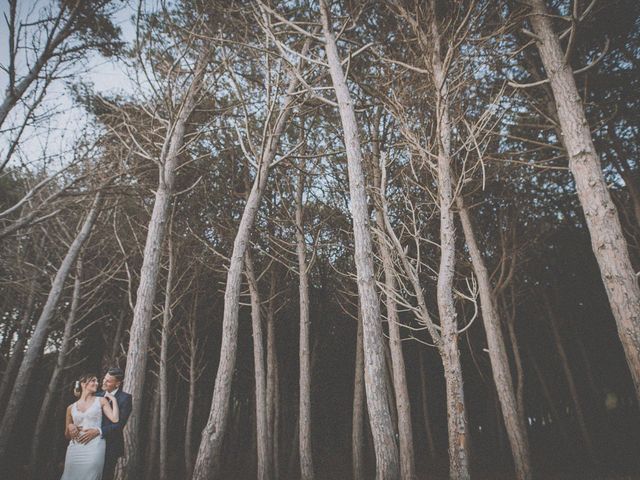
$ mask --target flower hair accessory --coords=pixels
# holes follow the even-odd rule
[[[76,390],[80,388],[80,382],[77,380],[75,383],[75,388]]]

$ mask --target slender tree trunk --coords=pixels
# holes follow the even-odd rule
[[[353,104],[346,82],[335,40],[330,23],[329,10],[325,0],[321,0],[320,5],[325,42],[325,51],[329,66],[334,89],[337,97],[344,135],[347,156],[350,196],[350,208],[352,216],[355,248],[355,260],[363,325],[363,342],[365,370],[365,389],[376,458],[376,476],[378,480],[400,478],[400,468],[391,415],[387,401],[387,389],[384,380],[385,371],[383,335],[378,300],[375,285],[370,228],[364,175],[362,168],[362,155]]]
[[[478,282],[481,304],[482,319],[486,334],[490,361],[498,399],[509,441],[514,462],[517,478],[523,480],[532,479],[532,471],[530,459],[529,444],[522,410],[518,410],[509,362],[497,306],[489,276],[481,251],[477,243],[471,219],[460,195],[456,200],[467,246]]]
[[[185,478],[190,478],[194,465],[194,460],[192,443],[193,433],[193,424],[196,393],[196,383],[199,377],[197,372],[198,362],[197,358],[198,350],[198,345],[196,327],[196,310],[198,302],[198,292],[196,289],[189,320],[189,351],[190,355],[189,362],[189,392],[185,432],[184,454],[185,460]]]
[[[364,379],[364,363],[363,340],[363,333],[362,322],[360,313],[358,312],[355,368],[354,383],[354,390],[352,416],[352,471],[354,480],[361,480],[365,478],[365,453],[364,448],[365,444],[364,437],[365,390]]]
[[[391,356],[391,369],[393,373],[393,389],[397,414],[401,475],[403,479],[415,479],[415,465],[413,445],[413,431],[411,421],[411,408],[406,376],[406,370],[401,341],[400,326],[400,321],[394,296],[396,289],[395,270],[391,250],[387,243],[386,235],[384,235],[385,225],[383,213],[380,208],[376,208],[376,222],[378,229],[378,247],[383,264],[386,306],[389,335],[390,339],[389,344]],[[373,153],[374,159],[381,159],[377,123],[373,136]],[[378,166],[373,166],[375,187],[380,185],[381,181]]]
[[[270,167],[276,155],[280,138],[287,124],[296,98],[295,94],[298,83],[297,76],[292,76],[275,129],[269,139],[260,159],[255,179],[246,203],[234,242],[227,278],[224,299],[223,327],[219,366],[215,382],[209,417],[203,432],[192,480],[206,480],[218,472],[222,458],[222,445],[227,424],[232,378],[236,362],[239,298],[243,260],[250,234],[253,230],[254,220],[265,189]],[[307,50],[310,43],[306,42],[303,52]]]
[[[590,458],[594,459],[596,453],[587,426],[583,411],[581,402],[567,355],[558,329],[557,320],[555,313],[552,309],[548,299],[545,295],[544,301],[547,312],[549,316],[549,322],[551,331],[556,348],[561,361],[561,364],[574,406],[577,420],[581,436]]]
[[[587,225],[591,238],[592,248],[599,266],[602,278],[617,326],[636,391],[636,397],[640,402],[640,290],[630,259],[617,211],[609,193],[593,141],[583,105],[578,92],[571,67],[566,60],[557,35],[554,31],[544,0],[528,0],[533,12],[529,18],[537,39],[537,46],[551,85],[565,144],[569,158],[569,166],[575,180],[578,197],[583,208]]]
[[[27,392],[33,372],[43,351],[55,311],[63,291],[65,281],[91,231],[100,211],[104,194],[99,191],[95,196],[91,207],[80,230],[69,248],[57,272],[48,295],[47,299],[30,340],[22,362],[0,426],[0,460],[5,461],[7,450],[12,433]]]
[[[13,353],[9,356],[9,361],[5,369],[0,386],[0,415],[4,413],[6,403],[4,401],[12,385],[16,369],[20,366],[24,353],[28,338],[29,328],[31,324],[35,301],[36,278],[35,277],[30,281],[26,304],[17,333],[17,340],[13,348]]]
[[[299,288],[299,415],[300,432],[299,439],[301,478],[305,480],[313,480],[314,476],[311,425],[311,380],[309,343],[310,335],[309,294],[308,277],[306,255],[306,244],[304,236],[303,207],[303,198],[305,175],[301,170],[298,179],[296,194],[295,219],[296,223],[296,248],[298,260]]]
[[[133,480],[139,477],[138,470],[139,453],[141,448],[138,442],[141,412],[149,344],[149,335],[161,256],[169,208],[173,194],[178,158],[182,149],[188,120],[196,105],[199,92],[205,75],[209,57],[209,48],[203,48],[199,55],[193,78],[187,89],[175,123],[168,130],[160,160],[158,187],[155,196],[153,209],[147,232],[139,283],[130,331],[130,336],[123,390],[131,394],[133,399],[132,412],[124,431],[125,445],[125,459],[118,465],[116,476],[117,480]]]
[[[428,392],[426,379],[425,358],[424,351],[420,350],[419,362],[420,368],[420,378],[422,401],[423,418],[425,426],[429,456],[431,460],[436,460],[436,452],[432,429],[431,426],[431,421],[428,406],[429,403],[427,394]]]
[[[264,346],[264,339],[262,327],[261,304],[258,286],[253,265],[251,252],[248,248],[245,254],[245,271],[249,287],[251,300],[251,312],[253,335],[253,347],[255,382],[256,439],[257,449],[257,479],[262,480],[268,480],[271,476],[271,464],[269,452],[266,395],[266,380]]]
[[[526,415],[526,411],[524,399],[524,372],[518,339],[517,338],[515,327],[516,315],[516,307],[515,290],[512,284],[510,287],[511,297],[511,310],[506,322],[508,329],[514,360],[516,371],[516,403],[519,414],[522,418],[524,422]],[[506,304],[505,302],[503,310],[506,312]]]
[[[437,166],[438,196],[440,215],[440,249],[441,255],[437,283],[437,301],[442,331],[442,348],[447,396],[447,407],[449,442],[450,478],[455,479],[470,479],[469,466],[469,453],[466,411],[464,399],[463,382],[458,343],[457,316],[453,294],[453,283],[455,271],[455,229],[453,209],[454,197],[452,185],[451,158],[451,122],[449,116],[449,103],[447,82],[440,51],[441,40],[436,16],[435,1],[430,2],[430,33],[433,44],[431,63],[436,94],[436,124],[438,144]]]
[[[51,418],[52,409],[50,408],[52,403],[55,399],[60,386],[60,378],[64,370],[66,364],[67,356],[71,343],[73,327],[77,317],[78,306],[80,302],[82,275],[82,258],[79,256],[76,263],[76,270],[70,310],[66,321],[62,340],[55,365],[40,408],[32,443],[31,449],[30,466],[32,478],[40,478],[40,471],[41,445],[43,436],[47,425]]]
[[[158,459],[160,447],[159,448],[160,408],[160,395],[156,394],[153,401],[151,414],[149,418],[150,422],[150,428],[145,463],[146,467],[145,472],[145,480],[154,480],[157,478],[156,467],[159,463]]]
[[[278,397],[278,370],[276,344],[275,319],[275,300],[277,284],[277,279],[275,267],[273,264],[270,270],[270,285],[267,315],[267,373],[266,396],[267,422],[267,435],[273,474],[273,478],[279,478],[278,445],[278,429],[276,412],[279,404]]]
[[[107,364],[108,368],[113,365],[117,364],[117,361],[121,347],[122,339],[124,332],[124,323],[127,310],[125,310],[129,307],[124,306],[121,311],[118,320],[115,333],[113,339],[112,347],[109,356]]]
[[[161,338],[161,345],[158,382],[160,402],[159,411],[160,418],[159,423],[160,437],[159,480],[167,480],[168,472],[169,442],[168,431],[169,416],[168,367],[168,355],[170,332],[172,317],[172,296],[174,264],[173,247],[171,236],[171,226],[172,222],[170,222],[169,230],[168,247],[168,264],[163,314],[163,318]]]

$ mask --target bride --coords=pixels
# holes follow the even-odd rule
[[[75,384],[74,393],[79,399],[67,408],[65,426],[65,437],[70,441],[66,453],[64,471],[61,480],[100,480],[102,476],[106,444],[104,439],[100,436],[94,438],[86,443],[79,441],[83,430],[94,428],[101,429],[102,413],[113,422],[117,423],[119,419],[119,411],[117,402],[111,393],[105,392],[105,397],[97,397],[98,381],[97,377],[90,374],[85,374]]]

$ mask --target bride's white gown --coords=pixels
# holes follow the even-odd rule
[[[103,469],[105,456],[106,442],[101,436],[98,436],[85,445],[81,444],[73,440],[69,443],[66,454],[64,471],[61,480],[101,480]],[[82,426],[84,430],[101,427],[102,411],[99,398],[95,397],[94,402],[90,405],[85,412],[78,411],[77,402],[72,405],[71,412],[74,424],[79,427]]]

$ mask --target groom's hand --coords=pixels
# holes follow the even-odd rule
[[[81,444],[86,444],[95,438],[100,435],[100,433],[99,429],[95,428],[91,428],[84,431],[83,431],[78,440]]]

